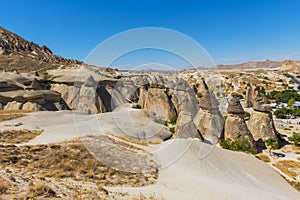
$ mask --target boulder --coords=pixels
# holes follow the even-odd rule
[[[267,112],[271,112],[272,110],[266,97],[262,97],[258,96],[253,103],[253,109],[256,111]]]
[[[3,110],[21,110],[23,105],[24,104],[16,101],[11,101],[13,102],[9,102],[5,105]]]
[[[244,112],[245,112],[240,102],[237,98],[232,98],[229,103],[228,105],[227,112],[228,113],[241,116],[242,117],[244,116]]]
[[[38,105],[40,104],[29,102],[27,102],[23,104],[22,109],[22,110],[31,111],[39,111],[43,110],[42,106]]]

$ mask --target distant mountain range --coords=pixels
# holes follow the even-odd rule
[[[244,69],[263,69],[280,68],[282,63],[282,62],[267,60],[266,61],[252,62],[247,62],[239,64],[225,65],[219,65],[217,66],[219,70],[223,70]]]

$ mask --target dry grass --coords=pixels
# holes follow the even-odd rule
[[[17,110],[13,111],[9,110],[0,110],[0,122],[2,121],[6,121],[19,118],[24,117],[26,113],[31,112],[29,111]]]
[[[32,130],[24,129],[22,130],[8,130],[0,131],[0,143],[3,144],[17,144],[27,142],[41,134],[44,131],[42,130]]]
[[[150,194],[150,196],[142,195],[144,194],[140,193],[139,196],[131,198],[133,199],[131,200],[163,200],[164,198],[156,196],[155,194]]]
[[[139,145],[146,146],[147,146],[151,144],[159,144],[162,142],[156,141],[142,141],[132,138],[125,136],[117,135],[113,135],[113,136],[125,141],[128,142]]]
[[[291,181],[286,178],[287,177],[282,176],[290,185],[300,192],[300,182]]]
[[[293,178],[297,177],[300,173],[300,162],[298,162],[291,160],[284,160],[280,161],[276,162],[278,163],[272,164],[288,176],[292,178]]]
[[[263,161],[264,162],[270,162],[271,161],[269,157],[269,156],[266,155],[262,153],[257,154],[255,157],[258,158],[258,159]]]
[[[5,194],[9,188],[9,186],[7,182],[8,181],[3,180],[5,179],[0,178],[0,195]]]
[[[24,146],[4,145],[0,146],[0,167],[4,168],[8,166],[24,170],[29,174],[36,174],[40,177],[45,177],[61,179],[66,178],[71,178],[78,181],[88,181],[96,183],[98,185],[118,185],[141,186],[154,183],[158,176],[157,169],[148,174],[124,172],[109,167],[101,163],[78,141],[72,141],[72,142],[57,144],[30,146]]]
[[[285,146],[281,148],[282,152],[287,153],[289,153],[300,154],[300,147],[299,146],[291,145],[285,145]]]
[[[47,198],[51,197],[55,197],[56,195],[56,194],[49,186],[42,182],[38,182],[34,184],[36,185],[32,185],[29,187],[29,191],[27,195],[27,199],[33,199],[33,198],[42,196]]]
[[[115,144],[127,147],[130,149],[135,150],[144,151],[143,149],[133,145],[129,142],[120,140],[118,140],[112,137],[108,137],[109,141],[110,140]]]

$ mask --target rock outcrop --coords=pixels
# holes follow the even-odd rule
[[[251,116],[248,122],[248,127],[253,136],[254,140],[256,141],[258,146],[265,147],[263,141],[264,141],[270,138],[276,138],[277,140],[277,136],[271,111],[270,105],[266,103],[267,100],[263,97],[257,97],[254,103],[253,107],[254,111],[251,114]]]
[[[280,71],[285,72],[299,72],[300,68],[300,64],[294,61],[290,60],[286,60],[281,63]]]
[[[245,103],[244,107],[247,108],[249,108],[253,106],[254,101],[258,95],[258,91],[257,91],[254,89],[256,88],[251,85],[249,85],[246,92],[246,96]]]
[[[49,90],[33,90],[31,91],[16,91],[4,92],[0,92],[0,101],[3,106],[4,111],[5,110],[31,110],[35,111],[40,110],[47,110],[51,111],[64,110],[69,109],[69,108],[58,92],[53,91]]]
[[[234,99],[231,99],[228,106],[227,111],[228,114],[225,122],[224,131],[224,138],[227,139],[235,140],[240,139],[249,141],[252,147],[255,147],[255,142],[253,137],[248,128],[244,119],[244,110],[240,103],[240,101],[236,98],[232,98]]]
[[[218,104],[219,106],[219,104],[213,92],[209,90],[207,90],[204,94],[199,104],[200,108],[200,109],[195,118],[194,119],[194,123],[200,132],[203,137],[208,141],[214,144],[218,142],[223,137],[224,123],[224,119],[222,115],[219,110]]]
[[[140,106],[145,110],[148,111],[156,113],[156,118],[159,119],[165,120],[169,120],[177,114],[175,107],[164,89],[156,88],[149,88],[149,89],[141,94],[139,101]]]

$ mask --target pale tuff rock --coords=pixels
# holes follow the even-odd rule
[[[266,112],[271,112],[272,110],[266,97],[262,97],[258,96],[253,103],[253,109],[257,111]]]
[[[225,122],[224,131],[224,138],[234,140],[241,139],[249,141],[252,147],[255,147],[255,142],[253,137],[248,128],[244,119],[244,111],[241,105],[239,100],[236,98],[234,98],[230,100],[227,110],[228,114],[227,118]]]
[[[299,72],[300,66],[299,62],[297,62],[290,60],[286,60],[281,63],[280,71],[287,72]]]
[[[271,111],[269,104],[266,104],[264,98],[260,97],[258,97],[255,102],[254,105],[254,110],[251,114],[250,120],[248,122],[248,127],[253,136],[255,141],[264,141],[270,138],[276,138],[277,140],[277,136]]]
[[[8,102],[4,107],[3,110],[21,110],[22,108],[22,106],[23,104],[19,102],[13,101],[12,102]]]
[[[193,118],[191,114],[191,113],[183,111],[179,114],[177,121],[176,127],[175,130],[175,134],[172,136],[175,138],[198,138],[202,140],[202,137],[197,128],[193,122]]]
[[[64,110],[69,109],[69,108],[61,97],[59,93],[54,91],[48,90],[39,90],[25,91],[23,90],[21,91],[0,92],[0,100],[3,105],[3,109],[6,110],[22,110],[20,109],[27,110],[55,110],[53,111],[60,110]],[[25,105],[25,108],[22,107]]]
[[[246,92],[246,97],[245,106],[244,104],[245,108],[249,108],[252,107],[255,100],[258,95],[258,91],[256,91],[254,86],[250,85],[249,85]]]
[[[214,95],[212,91],[208,90],[204,93],[204,94],[199,104],[200,108],[200,110],[194,119],[194,122],[201,134],[204,138],[212,143],[216,143],[223,137],[224,123],[224,119],[218,108],[218,102]]]

